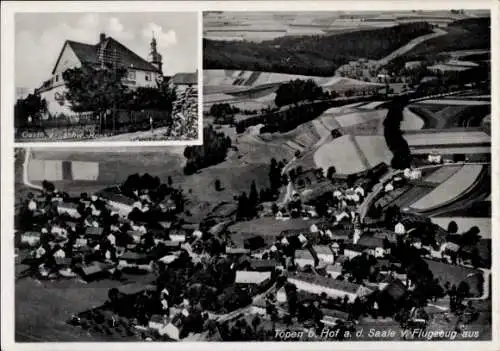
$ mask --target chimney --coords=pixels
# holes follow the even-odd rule
[[[106,34],[104,33],[100,33],[100,39],[99,43],[103,43],[104,42],[106,38]]]

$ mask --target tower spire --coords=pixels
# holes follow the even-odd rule
[[[161,54],[158,53],[157,48],[157,42],[155,37],[155,33],[156,32],[152,31],[152,39],[150,45],[150,51],[148,57],[148,61],[156,67],[161,73],[162,69],[162,58]]]

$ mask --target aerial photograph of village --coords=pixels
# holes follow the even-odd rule
[[[15,152],[15,335],[16,342],[69,341],[479,341],[492,340],[491,116],[490,11],[449,9],[440,11],[358,12],[203,12],[203,144],[183,146],[85,147],[16,147]]]
[[[198,17],[196,13],[158,13],[145,15],[138,13],[81,13],[21,13],[15,15],[15,75],[14,130],[16,142],[93,141],[133,141],[198,140]]]

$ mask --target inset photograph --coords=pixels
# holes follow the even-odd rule
[[[15,142],[24,143],[28,142],[137,141],[201,141],[198,131],[198,55],[199,46],[198,16],[196,12],[181,13],[16,13],[15,18],[15,79],[16,99],[14,105]]]

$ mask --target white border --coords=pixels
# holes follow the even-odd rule
[[[493,293],[493,340],[481,342],[362,342],[269,343],[201,343],[89,343],[14,343],[14,285],[10,283],[14,281],[13,237],[12,233],[14,212],[13,132],[12,109],[14,98],[12,62],[14,58],[13,50],[5,49],[6,44],[12,47],[13,30],[12,11],[29,12],[78,12],[83,9],[87,12],[201,11],[207,10],[246,11],[296,11],[387,10],[411,10],[416,8],[424,10],[433,10],[457,8],[472,9],[492,9],[492,97],[492,115],[497,116],[499,112],[500,81],[498,57],[500,6],[499,2],[494,0],[474,0],[464,1],[456,0],[432,1],[422,0],[416,4],[409,1],[391,1],[365,0],[361,1],[299,1],[287,1],[195,2],[79,2],[2,2],[2,52],[1,68],[2,86],[1,105],[2,124],[1,128],[2,138],[1,159],[2,163],[1,202],[2,243],[1,247],[2,299],[1,332],[2,350],[87,350],[91,348],[95,350],[135,350],[142,348],[153,350],[173,349],[188,350],[195,348],[204,348],[216,350],[250,349],[269,350],[301,350],[305,349],[324,350],[338,349],[347,350],[390,350],[397,349],[412,350],[453,348],[455,350],[500,350],[499,338],[500,332],[500,307],[498,303],[499,293]],[[492,233],[497,233],[499,219],[497,205],[500,198],[498,183],[500,172],[496,163],[499,156],[497,131],[499,127],[497,118],[492,118],[492,174]],[[492,234],[493,246],[493,292],[499,291],[499,281],[496,277],[500,259],[497,253],[498,238]],[[76,143],[65,143],[55,144],[65,149]],[[95,146],[100,143],[85,142],[83,146]],[[126,146],[123,142],[113,142],[113,146]],[[199,83],[203,72],[200,65],[199,74]],[[41,143],[40,147],[49,147],[49,143]],[[134,142],[135,147],[145,143]],[[202,30],[201,24],[199,28],[201,34]]]

